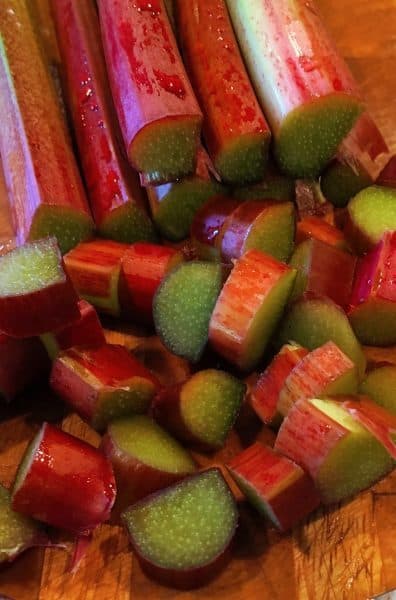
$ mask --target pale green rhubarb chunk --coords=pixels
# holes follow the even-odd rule
[[[360,387],[360,392],[367,395],[375,402],[396,416],[396,366],[388,365],[374,369],[367,374]]]
[[[350,232],[358,251],[365,252],[379,242],[385,232],[388,231],[396,230],[396,190],[394,189],[377,186],[370,186],[358,193],[348,204],[348,214],[350,221]]]
[[[103,237],[125,243],[134,243],[138,241],[148,241],[153,242],[157,241],[157,235],[150,219],[140,207],[131,202],[129,202],[110,212],[107,218],[103,220],[97,232]]]
[[[56,236],[62,254],[66,253],[73,248],[80,242],[92,236],[92,221],[88,215],[60,205],[48,205],[41,205],[37,210],[32,223],[29,236],[29,240],[36,240],[50,236]]]

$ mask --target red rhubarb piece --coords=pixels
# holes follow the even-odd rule
[[[18,339],[10,337],[4,334],[0,334],[0,395],[8,401],[12,400],[15,396],[24,391],[34,384],[40,382],[48,373],[50,368],[50,364],[44,348],[39,339],[35,338]]]
[[[227,466],[236,482],[246,497],[260,513],[266,516],[281,532],[291,529],[318,507],[320,498],[312,480],[297,464],[275,452],[271,448],[257,442],[233,458]]]
[[[330,223],[319,217],[312,216],[303,218],[301,221],[297,222],[296,235],[296,243],[300,243],[308,239],[315,239],[327,244],[333,246],[343,249],[347,249],[348,246],[346,238],[342,231]]]
[[[21,463],[17,474],[12,493],[12,509],[35,518],[51,525],[65,529],[77,534],[83,534],[90,531],[109,518],[116,494],[115,481],[110,461],[99,451],[85,442],[58,429],[45,422],[29,446]]]
[[[105,54],[113,96],[128,156],[134,167],[144,174],[146,183],[160,183],[177,179],[193,173],[199,140],[202,116],[183,66],[167,15],[163,0],[134,0],[100,0],[98,4]]]
[[[240,202],[230,197],[221,195],[216,195],[205,203],[196,213],[190,231],[192,242],[199,258],[203,260],[208,259],[216,259],[220,258],[220,251],[216,243],[222,227],[228,216],[239,206]]]
[[[377,185],[394,188],[396,188],[396,154],[389,159],[389,160],[381,172],[376,181]]]

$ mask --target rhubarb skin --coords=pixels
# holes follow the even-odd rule
[[[72,348],[60,354],[53,364],[50,380],[51,388],[86,421],[95,429],[102,431],[113,418],[130,414],[141,413],[147,409],[153,397],[160,387],[156,378],[136,358],[131,355],[124,346],[105,344],[97,348]]]
[[[353,126],[362,109],[356,90],[356,85],[345,63],[337,52],[311,1],[299,0],[226,0],[232,21],[249,71],[260,101],[265,111],[273,132],[275,156],[280,167],[285,173],[295,177],[316,177],[335,154],[340,143]]]
[[[326,504],[340,501],[368,487],[391,469],[393,461],[384,447],[368,431],[355,421],[341,405],[333,400],[301,399],[293,406],[281,426],[275,444],[274,449],[294,461],[307,471],[314,481],[322,500]]]
[[[202,120],[202,115],[183,66],[166,12],[163,0],[137,0],[133,2],[126,0],[99,0],[98,5],[103,41],[111,88],[128,156],[133,166],[144,175],[146,181],[155,184],[171,181],[191,174],[194,170]]]
[[[280,531],[287,531],[296,525],[318,507],[320,503],[320,497],[311,478],[306,474],[300,466],[257,441],[241,453],[234,457],[227,467],[239,487],[246,497],[259,512],[267,517]]]
[[[242,184],[263,179],[267,159],[270,131],[250,81],[243,62],[224,0],[194,0],[190,3],[180,0],[176,4],[176,11],[178,26],[178,33],[183,55],[191,81],[204,114],[203,131],[209,153],[222,180],[230,184]]]
[[[308,350],[297,344],[285,344],[281,349],[274,357],[269,365],[260,375],[249,397],[249,402],[257,415],[266,425],[277,425],[281,418],[277,410],[277,406],[279,398],[279,394],[284,384],[286,379],[292,370],[299,362],[303,358],[308,354]]]
[[[116,488],[114,476],[110,461],[99,451],[85,442],[58,429],[45,422],[41,429],[28,447],[17,473],[12,492],[12,508],[18,512],[31,516],[50,525],[68,530],[78,535],[85,534],[109,518],[116,495]]]
[[[80,241],[91,236],[93,225],[85,194],[55,91],[24,0],[10,0],[0,6],[0,112],[2,116],[2,126],[0,132],[0,148],[18,243],[53,235],[57,237],[62,253],[66,252]]]
[[[60,351],[68,349],[77,346],[81,346],[96,347],[104,344],[106,340],[103,329],[96,311],[92,305],[82,299],[78,303],[78,307],[80,314],[79,319],[72,323],[54,332],[45,334],[41,336],[41,340],[45,347],[50,358],[54,360]]]
[[[98,232],[105,237],[131,243],[138,240],[155,238],[152,225],[145,211],[144,197],[137,174],[133,172],[120,148],[118,126],[114,113],[100,38],[100,30],[96,10],[92,0],[81,2],[77,0],[54,0],[52,7],[62,59],[69,105],[91,208]]]
[[[248,250],[236,263],[219,296],[210,321],[209,330],[209,339],[212,346],[219,354],[244,371],[252,370],[258,363],[263,355],[269,339],[281,317],[285,305],[291,292],[296,273],[292,268],[257,250]]]
[[[50,369],[50,364],[44,348],[39,339],[35,338],[17,339],[9,337],[4,334],[0,334],[0,395],[7,401],[9,401],[22,392],[30,388],[33,384],[38,383],[47,375]]]
[[[294,245],[295,217],[294,205],[290,202],[281,202],[268,200],[264,201],[256,201],[252,200],[241,203],[226,219],[216,240],[216,245],[220,250],[223,261],[229,263],[235,259],[239,258],[248,250],[254,248],[272,256],[280,261],[287,261],[292,253]]]
[[[277,409],[280,414],[285,417],[295,402],[302,398],[311,398],[324,395],[339,394],[352,394],[357,392],[358,384],[356,368],[354,364],[333,342],[330,341],[309,353],[298,362],[286,378],[279,394]]]
[[[316,239],[309,239],[299,245],[293,254],[289,264],[298,270],[291,300],[295,300],[305,293],[312,293],[322,296],[327,296],[340,306],[344,308],[349,305],[352,291],[356,262],[356,257],[335,246],[324,243]]]
[[[383,169],[379,175],[376,182],[377,185],[392,188],[396,188],[396,155],[393,155]]]
[[[355,333],[362,343],[378,346],[388,346],[396,343],[396,232],[386,232],[377,246],[363,258],[359,261],[348,315]]]
[[[312,216],[310,217],[305,217],[297,223],[296,232],[296,243],[298,244],[308,239],[314,239],[329,245],[346,250],[348,249],[348,244],[344,233],[339,229],[322,218]]]
[[[368,396],[376,403],[384,408],[395,416],[396,416],[396,364],[383,364],[372,369],[366,376],[360,385],[359,392]]]
[[[81,243],[68,253],[64,258],[66,269],[79,295],[92,304],[100,311],[115,316],[119,316],[121,312],[119,293],[121,266],[121,259],[130,246],[115,241],[98,239],[88,242]]]
[[[152,323],[153,315],[153,302],[154,296],[161,282],[168,272],[184,260],[182,252],[168,247],[146,243],[134,243],[124,254],[121,261],[121,280],[123,312],[139,321],[141,318],[144,322]]]

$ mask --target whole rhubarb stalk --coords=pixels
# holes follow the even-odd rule
[[[79,148],[79,152],[90,203],[98,231],[105,237],[127,242],[153,238],[152,225],[145,212],[144,197],[137,175],[129,165],[120,147],[118,126],[115,116],[111,98],[100,36],[98,17],[92,0],[81,2],[77,0],[53,0],[52,5],[58,39],[63,62],[69,105]]]
[[[204,114],[203,131],[209,153],[222,179],[230,183],[243,183],[259,180],[263,178],[267,155],[270,132],[245,68],[224,0],[194,0],[190,2],[179,0],[176,4],[177,9],[178,33],[187,69]]]
[[[84,191],[53,85],[31,21],[25,0],[10,0],[0,4],[0,113],[2,117],[0,132],[0,148],[18,243],[51,235],[56,236],[63,253],[91,234],[92,222]]]
[[[318,16],[312,0],[226,0],[238,39],[258,96],[270,123],[275,139],[275,154],[281,169],[292,176],[303,177],[316,177],[336,152],[341,141],[350,130],[362,110],[353,79],[346,65],[337,52]]]
[[[199,140],[202,116],[182,63],[163,0],[100,0],[98,4],[104,47],[112,91],[128,156],[134,167],[144,175],[146,181],[154,184],[173,180],[193,173]]]

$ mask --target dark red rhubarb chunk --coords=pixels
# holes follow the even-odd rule
[[[381,172],[377,179],[376,183],[381,186],[396,188],[396,154],[390,158],[390,159]]]
[[[8,401],[34,384],[40,382],[48,373],[50,369],[50,363],[46,354],[45,349],[39,339],[35,338],[18,339],[9,337],[4,334],[0,334],[0,393],[3,398]]]
[[[111,419],[125,415],[144,412],[159,387],[158,381],[136,358],[131,355],[125,347],[117,345],[105,344],[96,349],[73,348],[60,354],[54,363],[51,375],[50,382],[52,389],[95,429],[103,430]]]
[[[196,213],[190,231],[193,244],[199,258],[203,260],[208,259],[220,259],[220,251],[216,243],[222,227],[227,218],[240,204],[238,200],[222,195],[217,195],[205,203]]]
[[[110,461],[99,451],[85,442],[58,429],[45,422],[29,446],[19,467],[12,493],[12,508],[18,512],[31,516],[48,524],[68,530],[76,534],[87,533],[109,518],[111,509],[115,501],[116,489],[113,472]]]
[[[267,517],[281,532],[290,529],[316,509],[320,502],[320,497],[311,478],[295,463],[260,443],[257,442],[233,458],[227,466],[231,474],[246,497],[259,512]]]

